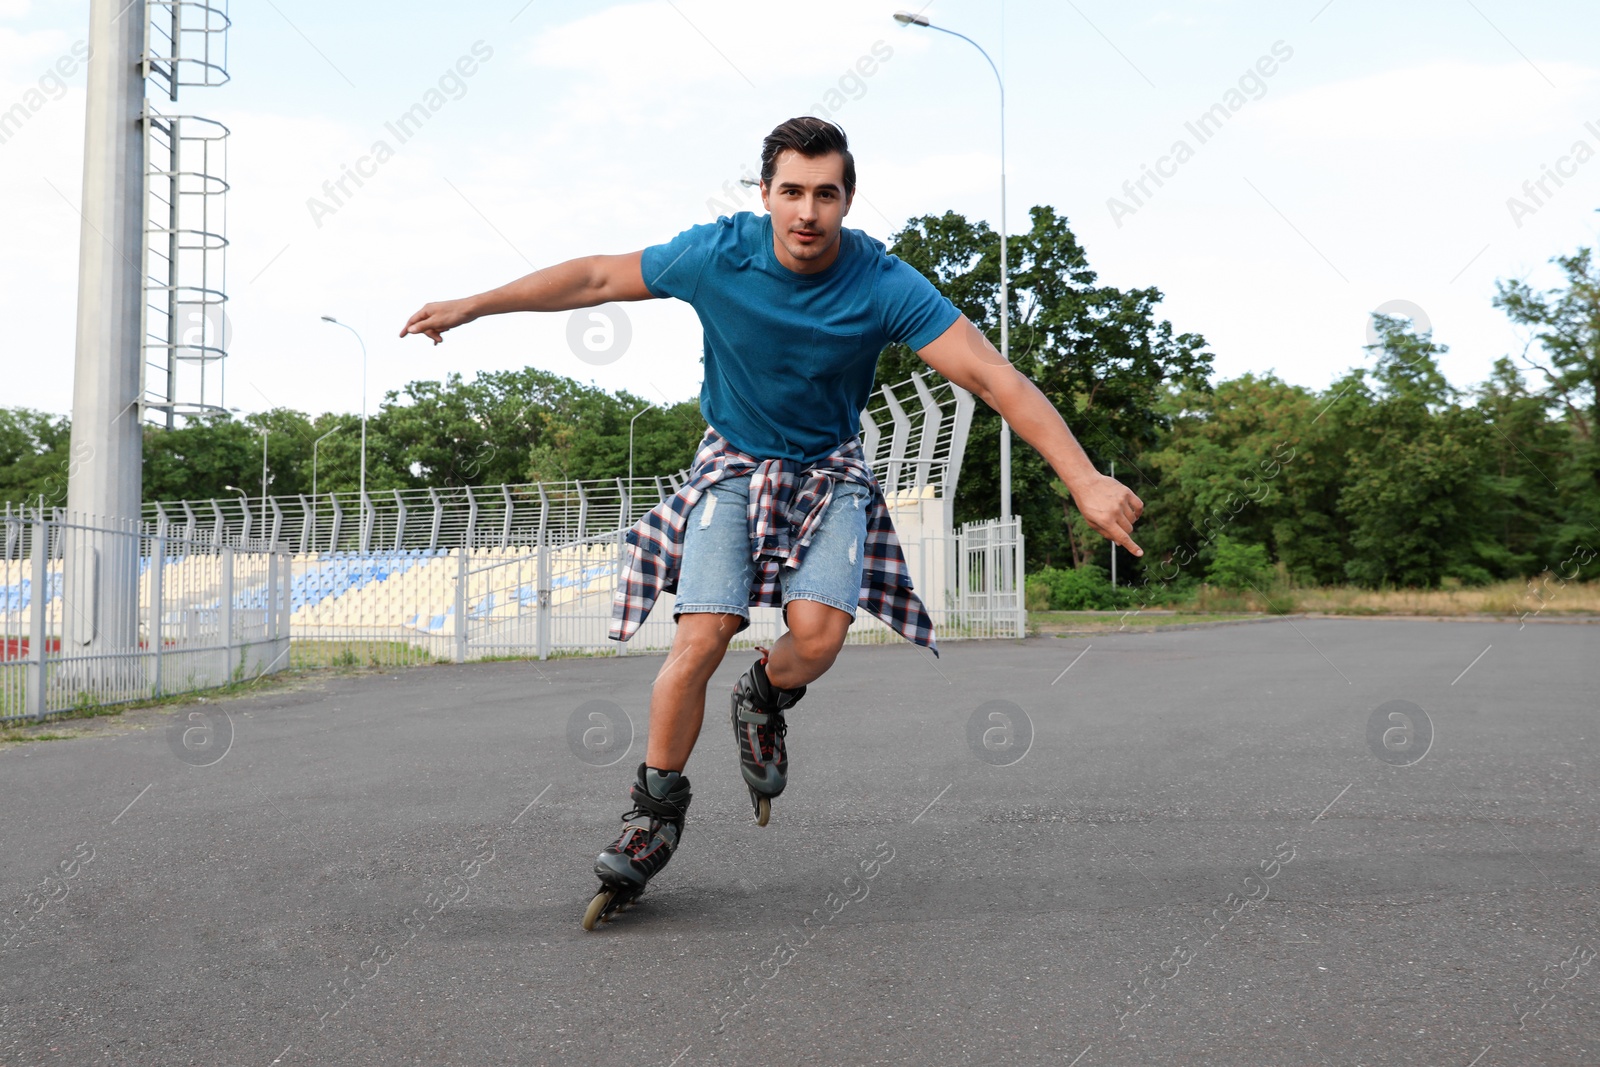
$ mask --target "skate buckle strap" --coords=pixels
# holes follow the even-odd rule
[[[758,725],[767,725],[771,718],[770,714],[747,709],[742,707],[738,714],[739,721],[754,723]]]

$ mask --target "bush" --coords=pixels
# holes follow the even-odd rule
[[[1228,591],[1239,592],[1253,588],[1261,590],[1272,580],[1273,570],[1266,548],[1259,544],[1245,544],[1225,535],[1219,535],[1208,572],[1208,582]]]
[[[1027,602],[1029,610],[1047,610],[1036,606],[1036,602],[1046,604],[1048,610],[1113,610],[1126,606],[1129,599],[1129,590],[1112,586],[1105,570],[1095,565],[1086,565],[1078,568],[1059,568],[1047,567],[1027,578]]]

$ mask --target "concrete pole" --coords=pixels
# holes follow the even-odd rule
[[[79,458],[69,478],[68,507],[77,517],[108,525],[126,524],[140,518],[142,460],[140,394],[145,155],[142,116],[145,85],[142,64],[146,25],[146,0],[91,0],[83,183],[71,454]],[[69,610],[64,613],[71,645],[84,652],[131,648],[137,641],[137,567],[124,565],[137,555],[136,538],[69,538],[80,550],[99,553],[100,566],[67,567],[67,573],[94,577],[84,581],[97,587],[68,590]]]

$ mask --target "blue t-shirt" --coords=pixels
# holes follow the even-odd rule
[[[960,317],[959,310],[914,268],[887,252],[883,244],[861,231],[843,227],[836,262],[815,275],[792,272],[776,259],[770,215],[742,212],[687,229],[669,242],[645,248],[642,257],[642,276],[652,295],[678,298],[693,306],[704,328],[704,375],[700,410],[709,424],[740,450],[757,457],[816,462],[860,432],[860,412],[868,405],[879,353],[891,341],[919,349],[934,341]]]

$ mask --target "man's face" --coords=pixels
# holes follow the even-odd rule
[[[830,266],[837,257],[842,223],[849,210],[843,179],[844,157],[837,153],[811,158],[787,148],[776,157],[772,181],[761,186],[763,206],[770,212],[779,261],[787,268],[803,273],[818,272]]]

